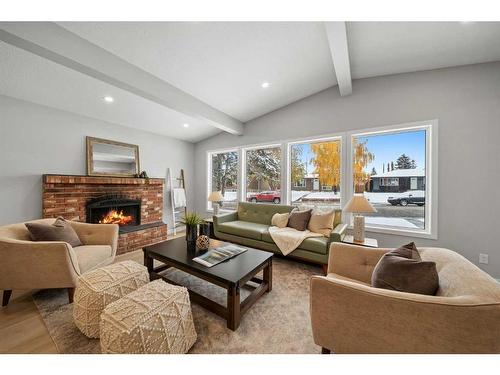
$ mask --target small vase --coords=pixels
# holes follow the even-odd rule
[[[200,225],[199,231],[200,233],[198,234],[203,235],[210,236],[210,225],[208,223],[204,223]]]
[[[186,225],[186,241],[189,242],[196,242],[198,235],[198,225]]]
[[[187,252],[190,258],[192,258],[196,257],[197,252],[196,243],[195,241],[187,241]]]

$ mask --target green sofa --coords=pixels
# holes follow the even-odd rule
[[[213,218],[215,235],[218,239],[273,252],[277,254],[281,254],[279,249],[271,238],[268,229],[271,224],[271,218],[276,213],[290,213],[294,207],[286,205],[239,202],[237,211],[231,213],[218,215]],[[295,258],[323,265],[328,264],[329,248],[331,242],[337,242],[341,241],[345,233],[347,225],[341,223],[341,210],[336,210],[334,224],[334,228],[329,238],[324,237],[319,237],[309,238],[303,241],[299,247],[286,257]]]

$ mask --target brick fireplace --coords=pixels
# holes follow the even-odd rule
[[[143,247],[167,239],[167,227],[162,220],[164,179],[148,179],[116,177],[75,176],[69,175],[43,175],[43,195],[42,199],[43,217],[48,218],[61,216],[69,220],[88,222],[112,222],[120,224],[120,230],[117,253],[120,254],[139,249]]]

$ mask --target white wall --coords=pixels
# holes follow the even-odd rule
[[[42,174],[86,174],[86,135],[139,145],[141,170],[146,170],[150,177],[166,178],[166,169],[170,167],[177,176],[181,168],[185,169],[186,177],[188,202],[193,202],[193,144],[167,137],[108,123],[41,106],[0,95],[0,225],[8,224],[41,217]],[[169,205],[168,193],[165,196],[164,221],[170,224]]]
[[[498,237],[500,228],[500,62],[358,80],[353,82],[353,95],[341,98],[336,87],[321,92],[254,120],[246,124],[243,137],[221,134],[196,144],[195,151],[195,193],[197,210],[204,213],[206,205],[206,150],[326,134],[431,119],[439,119],[438,240],[413,239],[419,245],[448,247],[462,254],[478,265],[479,252],[489,254],[489,264],[480,266],[495,277],[500,278],[500,249]],[[379,246],[397,246],[408,242],[410,238],[399,236],[368,233],[379,240]]]

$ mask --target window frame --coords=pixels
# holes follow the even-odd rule
[[[346,138],[345,133],[337,133],[335,134],[312,137],[308,137],[285,142],[287,159],[286,180],[286,190],[287,200],[285,201],[287,205],[291,205],[292,189],[292,184],[290,180],[291,170],[291,162],[290,158],[292,146],[300,144],[325,142],[334,141],[340,141],[340,181],[339,187],[340,189],[340,207],[343,207],[343,203],[345,199],[344,191],[345,187],[345,171],[346,166],[345,152],[346,148],[345,141]],[[319,183],[319,177],[318,179],[318,185]]]
[[[349,185],[347,189],[347,202],[354,195],[353,172],[354,157],[353,150],[353,142],[355,137],[395,133],[404,131],[408,132],[422,130],[426,130],[425,145],[425,191],[426,201],[424,213],[425,229],[423,230],[416,229],[381,226],[366,224],[366,231],[368,232],[398,235],[413,237],[434,239],[438,239],[438,211],[438,183],[437,179],[438,173],[438,119],[423,121],[367,129],[358,131],[352,131],[347,133],[349,153],[349,166],[348,175]],[[352,228],[353,214],[347,214],[349,224],[349,228]]]
[[[247,151],[272,148],[279,148],[281,156],[280,171],[280,186],[281,202],[284,202],[283,182],[284,172],[283,165],[285,157],[283,150],[283,143],[266,143],[264,144],[260,144],[249,146],[244,146],[240,148],[241,156],[241,162],[238,170],[241,176],[241,188],[239,185],[238,189],[241,195],[238,198],[238,202],[247,202],[247,181],[246,177],[247,167]]]
[[[240,200],[239,191],[240,191],[239,186],[240,180],[239,182],[240,164],[240,152],[238,148],[237,148],[218,149],[220,150],[207,151],[207,188],[205,200],[206,200],[206,208],[207,212],[213,212],[212,202],[208,201],[208,197],[212,191],[212,156],[223,153],[236,152],[238,156],[237,179],[238,188],[237,189],[237,202],[241,201]],[[234,210],[228,210],[220,207],[219,212],[231,212]]]
[[[291,146],[297,144],[310,143],[333,140],[340,140],[341,156],[340,206],[343,208],[353,195],[353,154],[352,145],[353,137],[372,135],[383,133],[392,133],[397,131],[426,130],[426,177],[425,186],[426,202],[425,219],[426,227],[425,231],[402,228],[377,227],[367,225],[366,230],[368,232],[389,234],[421,238],[438,239],[438,119],[412,122],[379,127],[374,127],[328,134],[270,142],[248,145],[243,145],[206,151],[207,157],[207,194],[205,198],[210,194],[212,181],[211,170],[211,155],[226,152],[237,152],[238,158],[237,181],[238,185],[237,198],[238,202],[246,201],[246,150],[277,147],[281,148],[281,203],[290,205],[291,192],[292,184],[289,177],[291,172],[290,159]],[[343,212],[343,222],[351,224],[349,226],[352,230],[352,215]],[[213,212],[210,202],[206,201],[207,212]],[[221,209],[222,212],[232,212],[232,210]]]

